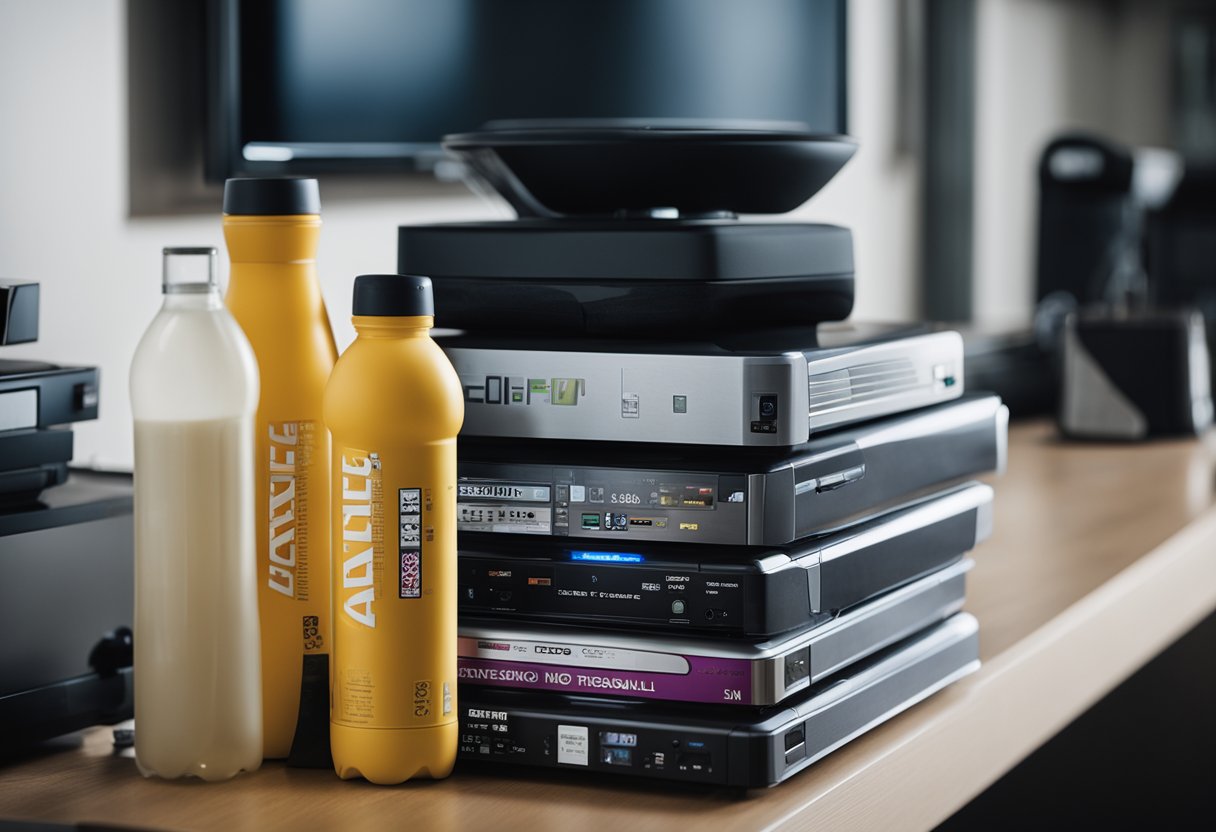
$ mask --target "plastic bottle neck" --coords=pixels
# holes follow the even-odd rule
[[[224,304],[216,286],[211,286],[208,290],[193,292],[165,292],[162,308],[166,310],[185,311],[215,311],[223,308]]]
[[[433,316],[353,316],[351,320],[359,338],[388,339],[402,339],[428,337],[434,321]]]
[[[268,216],[224,215],[223,230],[231,262],[235,264],[250,263],[290,264],[306,266],[315,264],[321,221],[319,214]]]

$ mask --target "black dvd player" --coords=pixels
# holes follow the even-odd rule
[[[727,329],[803,325],[846,319],[852,308],[854,291],[852,240],[849,230],[829,225],[798,223],[742,223],[730,220],[532,220],[399,227],[398,268],[404,274],[426,274],[433,278],[440,325],[479,332],[515,331],[581,335],[686,336]]]
[[[460,687],[460,760],[594,772],[598,775],[631,775],[657,779],[750,788],[779,784],[840,746],[979,668],[978,627],[974,617],[960,612],[947,621],[856,664],[811,687],[802,697],[779,706],[759,709],[607,699],[468,686]]]
[[[838,430],[786,451],[545,441],[518,441],[463,437],[459,447],[458,524],[462,542],[476,549],[492,546],[488,535],[549,535],[596,540],[779,546],[836,529],[931,489],[1004,467],[1008,413],[997,396],[976,393],[959,400]]]
[[[992,489],[979,483],[970,483],[909,504],[837,534],[776,549],[649,544],[642,550],[606,545],[591,549],[549,539],[515,540],[504,538],[485,550],[462,547],[459,553],[459,597],[462,614],[662,629],[666,631],[703,630],[721,634],[762,636],[780,633],[818,621],[821,616],[852,606],[957,561],[990,533]]]

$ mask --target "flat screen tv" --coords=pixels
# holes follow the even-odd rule
[[[208,177],[429,169],[442,157],[441,137],[503,119],[611,119],[779,122],[824,134],[846,133],[845,0],[209,0]]]

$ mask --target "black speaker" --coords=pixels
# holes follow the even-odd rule
[[[1134,161],[1130,150],[1094,136],[1071,134],[1053,140],[1042,153],[1038,172],[1040,188],[1036,301],[1074,308],[1104,299],[1129,237],[1139,233],[1132,193]]]

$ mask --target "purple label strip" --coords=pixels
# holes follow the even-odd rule
[[[461,682],[490,686],[645,698],[688,702],[751,705],[751,666],[748,660],[686,657],[691,670],[686,674],[675,674],[503,661],[459,657],[458,677]]]

